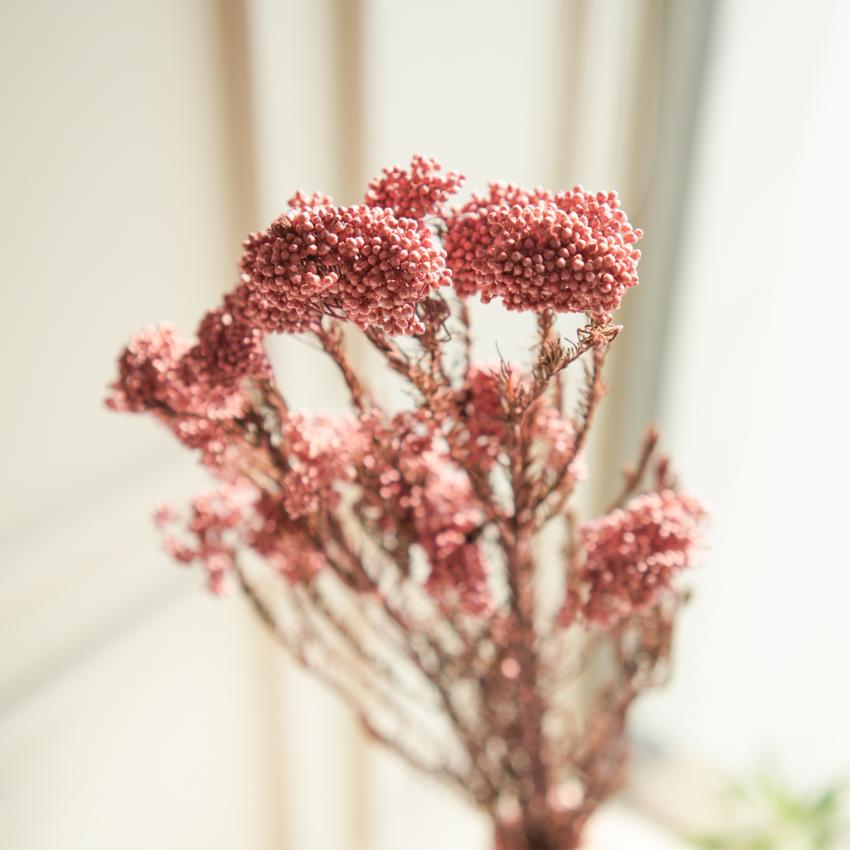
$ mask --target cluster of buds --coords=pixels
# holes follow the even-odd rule
[[[408,169],[390,168],[369,184],[361,204],[340,207],[328,195],[297,193],[268,228],[245,239],[238,285],[201,319],[193,340],[167,325],[138,332],[122,353],[107,403],[116,410],[150,413],[198,455],[218,484],[195,498],[186,515],[165,506],[156,513],[168,550],[179,563],[201,565],[214,592],[241,589],[281,645],[350,702],[371,734],[419,769],[443,778],[494,817],[498,846],[520,850],[575,847],[588,816],[617,786],[623,772],[625,714],[640,690],[658,680],[666,664],[673,618],[682,596],[675,577],[697,560],[705,511],[696,499],[678,490],[652,434],[607,514],[580,523],[571,500],[586,471],[583,455],[594,413],[604,393],[603,364],[618,329],[611,319],[627,289],[637,284],[638,238],[613,193],[557,192],[499,184],[455,207],[447,206],[464,177],[418,155]],[[293,411],[278,386],[263,344],[272,332],[310,336],[337,366],[350,396],[350,413],[340,416]],[[470,356],[469,298],[537,314],[538,330],[531,363],[473,363]],[[395,412],[358,372],[347,353],[341,327],[348,322],[409,386],[410,407]],[[560,524],[567,542],[562,553],[541,553],[534,540],[551,524]],[[578,404],[565,403],[564,374],[579,360],[586,366]],[[586,314],[574,344],[556,334],[556,313]],[[553,576],[561,601],[539,598],[543,570]],[[569,699],[585,676],[587,700]]]

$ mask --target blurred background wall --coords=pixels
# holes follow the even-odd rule
[[[846,236],[850,6],[842,1],[690,0],[434,0],[428,4],[402,0],[196,0],[131,2],[24,0],[0,5],[2,231],[3,484],[0,518],[0,844],[16,848],[362,848],[487,846],[481,823],[446,794],[365,745],[342,707],[278,656],[239,602],[207,599],[195,574],[179,572],[159,552],[149,516],[157,501],[186,494],[203,479],[190,460],[149,422],[108,415],[100,405],[114,356],[132,329],[168,317],[187,329],[233,279],[242,235],[265,225],[298,187],[354,202],[369,176],[419,150],[467,173],[473,188],[494,177],[529,184],[619,189],[632,220],[646,229],[641,288],[626,299],[608,409],[591,456],[601,485],[610,485],[637,445],[645,420],[658,417],[685,482],[709,501],[715,515],[710,563],[692,579],[696,598],[683,619],[673,686],[644,700],[634,730],[657,758],[735,775],[771,757],[800,784],[823,782],[850,771],[850,677],[847,672],[849,574],[843,523],[847,507],[848,366]],[[283,380],[306,405],[333,405],[335,390],[303,345],[274,345]],[[522,352],[517,316],[479,309],[480,356]]]

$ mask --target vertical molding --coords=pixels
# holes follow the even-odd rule
[[[565,34],[566,50],[554,59],[560,65],[559,74],[561,81],[559,101],[564,105],[559,114],[557,156],[553,166],[554,184],[557,188],[571,186],[575,181],[575,171],[579,146],[579,132],[583,124],[575,118],[580,112],[583,99],[582,74],[583,53],[582,47],[588,22],[586,0],[568,0],[559,7],[557,29]]]
[[[247,0],[216,0],[215,15],[216,19],[219,80],[222,102],[222,121],[221,132],[228,169],[226,177],[228,194],[230,198],[230,224],[234,237],[234,257],[238,256],[239,247],[245,234],[255,228],[258,212],[258,195],[252,90],[250,75],[249,42]]]
[[[259,205],[255,137],[256,119],[252,94],[248,0],[215,0],[215,11],[219,80],[222,103],[221,133],[228,170],[226,177],[230,208],[230,230],[233,235],[233,256],[237,257],[239,246],[244,235],[255,228],[259,213]],[[287,725],[286,701],[283,696],[286,673],[278,647],[255,621],[252,611],[246,611],[242,618],[246,653],[253,664],[256,689],[251,705],[255,705],[258,717],[253,736],[263,776],[258,784],[263,790],[266,821],[263,827],[267,847],[277,850],[295,850],[285,803],[289,796],[289,778],[286,768],[287,744],[285,732]]]
[[[364,56],[364,0],[334,0],[333,12],[332,55],[335,65],[334,112],[336,127],[336,186],[342,202],[346,204],[356,203],[362,198],[365,179],[364,172],[365,125]]]
[[[641,6],[640,49],[636,52],[632,76],[634,86],[629,99],[633,109],[628,122],[629,154],[625,192],[630,219],[647,232],[642,244],[641,287],[627,296],[617,317],[625,330],[613,348],[607,376],[614,392],[607,400],[599,436],[600,456],[609,459],[605,468],[599,468],[597,496],[617,488],[621,464],[635,456],[645,425],[657,417],[664,370],[663,366],[676,294],[676,276],[689,201],[692,160],[717,4],[691,0],[649,0]]]
[[[366,177],[364,173],[365,151],[365,126],[364,37],[364,0],[334,0],[332,45],[335,64],[334,93],[336,184],[340,200],[347,204],[359,202],[363,196]],[[373,832],[371,791],[372,787],[371,755],[362,728],[351,714],[346,725],[346,742],[345,765],[347,773],[348,798],[346,810],[349,847],[364,850],[370,843]],[[365,341],[360,334],[346,334],[346,347],[355,366],[366,372]]]

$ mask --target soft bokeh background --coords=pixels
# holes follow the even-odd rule
[[[472,187],[494,177],[524,183],[620,190],[631,219],[646,229],[641,289],[628,295],[611,381],[614,391],[593,454],[599,483],[609,484],[635,448],[645,421],[656,417],[688,485],[709,500],[714,513],[712,558],[693,579],[695,599],[683,619],[672,687],[644,699],[633,725],[643,753],[631,803],[671,822],[694,787],[676,776],[741,776],[769,759],[801,789],[850,775],[850,558],[847,547],[850,275],[846,267],[850,74],[850,5],[842,0],[528,0],[252,0],[6,0],[0,7],[2,229],[2,510],[0,514],[0,845],[12,849],[241,847],[310,850],[487,847],[480,821],[441,790],[365,746],[343,708],[279,657],[238,600],[214,601],[199,591],[199,576],[177,570],[160,553],[148,516],[158,500],[187,493],[202,478],[189,459],[149,422],[106,414],[100,404],[116,352],[133,329],[167,317],[188,328],[233,280],[241,237],[268,222],[298,186],[354,202],[368,176],[418,150],[468,173]],[[333,396],[304,347],[282,345],[277,350],[287,382],[317,407]],[[513,321],[488,310],[481,336],[517,345]],[[667,766],[652,795],[656,766]]]

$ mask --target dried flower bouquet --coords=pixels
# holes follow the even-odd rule
[[[577,846],[587,818],[621,781],[626,711],[640,691],[663,677],[680,594],[672,580],[697,557],[704,511],[699,502],[678,489],[652,432],[607,514],[581,522],[571,500],[585,472],[582,452],[604,389],[602,364],[620,328],[611,319],[625,292],[637,283],[638,239],[613,193],[557,192],[497,184],[454,209],[446,204],[464,178],[418,155],[407,170],[391,168],[370,183],[362,205],[340,206],[324,195],[298,193],[268,228],[245,239],[239,284],[203,317],[192,340],[166,324],[137,334],[122,353],[107,404],[117,410],[151,413],[199,456],[219,484],[196,497],[185,517],[165,507],[157,515],[168,549],[179,562],[201,564],[214,591],[239,587],[284,649],[342,695],[372,734],[415,767],[450,783],[494,819],[497,846],[506,850],[563,850]],[[269,333],[303,334],[317,342],[338,368],[350,395],[351,414],[334,416],[293,411],[277,386],[262,343]],[[538,316],[531,367],[471,363],[468,299],[475,297]],[[394,411],[357,372],[345,350],[343,325],[354,326],[410,389],[411,404]],[[555,332],[556,313],[585,313],[575,344]],[[543,552],[534,546],[545,526],[560,526],[563,546]],[[565,371],[582,362],[579,390],[565,393]]]

